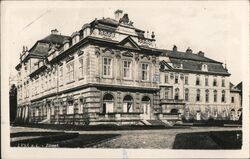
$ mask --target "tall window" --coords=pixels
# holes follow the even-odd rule
[[[83,58],[80,58],[79,61],[79,78],[82,78],[84,75],[83,62]]]
[[[221,102],[225,102],[226,101],[225,98],[225,90],[222,90]]]
[[[133,99],[130,95],[126,95],[123,100],[123,112],[133,112]]]
[[[175,100],[178,100],[179,98],[179,88],[176,88],[175,91]]]
[[[68,101],[67,110],[67,114],[73,114],[74,112],[73,100],[69,100],[71,101]]]
[[[70,82],[74,80],[74,62],[70,62],[72,63],[67,64],[67,74],[68,82]]]
[[[188,85],[188,76],[185,76],[184,79],[185,83],[184,81],[185,85]]]
[[[200,101],[200,89],[197,89],[196,94],[196,101]]]
[[[178,75],[175,75],[175,82],[177,85],[178,81]]]
[[[225,87],[225,79],[223,77],[222,82],[222,87]]]
[[[131,61],[123,61],[123,77],[126,79],[131,79],[131,71],[132,73],[131,68]]]
[[[231,103],[234,103],[234,97],[231,97]]]
[[[170,91],[168,87],[165,87],[164,90],[164,99],[169,99],[169,95]]]
[[[217,79],[215,77],[213,81],[213,86],[217,86]]]
[[[142,63],[141,67],[142,69],[142,80],[149,80],[149,65],[145,63]]]
[[[208,83],[208,77],[206,75],[205,80],[205,86],[206,86],[210,85]]]
[[[59,70],[59,83],[62,84],[63,84],[63,67],[60,67]]]
[[[165,83],[169,83],[169,75],[167,74],[165,74],[165,78],[164,81]]]
[[[200,77],[198,75],[196,78],[196,85],[200,85]]]
[[[189,101],[189,89],[187,87],[185,90],[185,100],[188,101]]]
[[[112,59],[110,58],[105,57],[104,59],[103,57],[103,75],[106,76],[112,76]]]
[[[214,102],[217,102],[217,92],[218,91],[214,90]]]
[[[205,90],[205,101],[208,102],[209,102],[209,90],[207,90],[209,89]]]

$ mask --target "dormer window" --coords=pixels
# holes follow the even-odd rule
[[[75,43],[79,42],[80,37],[80,33],[78,32],[74,32],[72,35],[72,45],[77,44]]]
[[[66,40],[63,42],[64,46],[64,50],[67,50],[69,47],[69,40]]]
[[[204,71],[208,71],[208,67],[207,64],[202,64],[202,66],[201,70]]]

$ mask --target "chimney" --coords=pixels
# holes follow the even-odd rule
[[[121,19],[123,11],[119,9],[114,12],[115,16],[115,20],[118,21]]]
[[[153,40],[155,37],[155,36],[154,32],[152,32],[151,37]]]
[[[58,35],[59,31],[57,29],[53,29],[52,31],[51,29],[51,34],[56,35]]]
[[[198,55],[204,57],[204,52],[200,51],[199,50]]]
[[[177,46],[175,44],[173,47],[173,51],[176,52],[177,52]]]
[[[192,48],[191,50],[189,46],[188,49],[187,48],[186,53],[192,53]]]

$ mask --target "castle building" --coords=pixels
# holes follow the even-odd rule
[[[160,49],[156,47],[154,31],[150,37],[142,30],[134,27],[133,22],[129,19],[128,14],[123,14],[122,10],[115,11],[115,19],[108,18],[96,19],[89,23],[83,25],[81,29],[75,32],[70,36],[60,35],[57,29],[52,30],[50,35],[42,39],[37,41],[31,49],[24,47],[20,57],[20,62],[16,67],[18,74],[17,89],[18,87],[18,119],[34,123],[75,124],[83,124],[87,114],[91,123],[118,123],[149,124],[156,120],[165,122],[173,120],[189,119],[194,118],[198,120],[213,118],[224,119],[228,118],[230,111],[230,101],[229,74],[227,69],[220,62],[207,58],[203,52],[195,53],[189,48],[184,52],[178,51],[176,46],[171,50]]]

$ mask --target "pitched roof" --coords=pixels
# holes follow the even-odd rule
[[[192,60],[207,62],[222,63],[211,59],[204,56],[198,55],[199,54],[189,53],[177,51],[167,50],[160,50],[158,51],[162,52],[163,56],[171,57],[174,58]]]
[[[68,36],[55,34],[51,34],[46,37],[38,41],[41,42],[50,43],[54,43],[63,44],[63,41],[71,38]]]
[[[29,50],[29,54],[37,55],[42,56],[44,56],[48,54],[49,46],[50,43],[57,44],[59,44],[61,46],[63,45],[63,41],[67,39],[71,39],[70,38],[69,36],[53,34],[51,34],[46,37],[42,39],[37,41],[33,47]]]
[[[208,72],[214,73],[229,74],[226,69],[225,69],[221,63],[215,63],[200,61],[191,60],[183,59],[171,58],[171,57],[169,58],[171,63],[176,64],[182,64],[182,69],[184,70],[188,70],[201,72],[203,70],[201,69],[203,64],[206,64],[208,69],[207,73]]]

